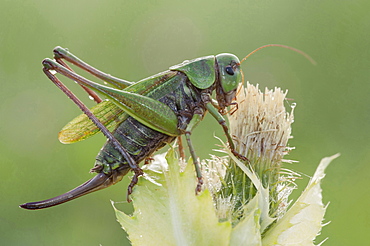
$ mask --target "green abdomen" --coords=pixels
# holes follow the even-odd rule
[[[162,147],[167,143],[172,142],[175,138],[164,134],[149,128],[140,123],[131,117],[128,117],[125,121],[118,126],[114,132],[114,136],[121,144],[126,151],[130,154],[134,161],[138,163],[150,156],[153,152]],[[100,151],[96,158],[96,164],[104,167],[103,172],[108,173],[111,169],[115,169],[119,166],[128,165],[127,161],[122,156],[108,141]]]

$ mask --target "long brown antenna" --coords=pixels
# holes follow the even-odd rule
[[[256,52],[264,48],[269,47],[280,47],[284,48],[289,49],[298,53],[302,55],[314,65],[318,64],[316,62],[316,61],[307,54],[304,52],[300,50],[289,46],[278,44],[268,44],[263,46],[262,46],[256,49],[251,52],[240,61],[239,65],[243,62],[250,56]]]

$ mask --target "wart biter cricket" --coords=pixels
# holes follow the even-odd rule
[[[238,158],[246,159],[235,151],[233,142],[223,115],[227,112],[226,107],[233,105],[237,106],[235,102],[237,87],[242,81],[241,62],[235,55],[226,53],[198,58],[173,66],[168,70],[137,82],[131,82],[117,78],[96,69],[84,62],[64,48],[56,47],[54,51],[54,59],[44,59],[42,63],[44,72],[50,80],[62,90],[84,113],[73,120],[64,127],[59,134],[59,140],[63,143],[72,143],[83,140],[101,131],[106,136],[107,141],[98,154],[92,172],[97,172],[96,176],[72,190],[62,195],[47,200],[22,204],[20,207],[33,210],[46,208],[66,202],[87,194],[110,186],[117,183],[132,169],[134,174],[127,192],[128,197],[143,172],[138,164],[149,157],[157,150],[169,143],[173,142],[178,136],[185,135],[190,153],[194,164],[198,181],[196,192],[201,191],[202,179],[198,160],[190,138],[192,130],[203,118],[207,110],[217,120],[224,130],[231,150]],[[55,72],[77,82],[98,104],[90,110],[55,76]],[[93,82],[77,74],[66,64],[64,60],[79,67],[105,82],[109,83],[112,87]],[[271,46],[278,46],[291,49],[306,56],[303,52],[287,46],[271,44],[260,47],[241,60],[243,61],[250,55],[260,49]],[[100,93],[108,99],[102,100],[95,92]],[[216,99],[211,98],[214,93]]]

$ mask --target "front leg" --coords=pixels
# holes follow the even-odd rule
[[[212,101],[210,100],[206,101],[206,107],[210,113],[218,122],[222,127],[227,138],[229,145],[231,151],[235,156],[244,161],[248,161],[249,162],[248,158],[240,154],[235,150],[235,146],[234,144],[224,117],[220,114],[219,110],[214,107]],[[207,97],[207,95],[203,95],[206,97]]]

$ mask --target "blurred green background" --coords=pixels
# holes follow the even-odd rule
[[[187,59],[226,52],[242,57],[259,46],[270,43],[279,43],[299,48],[312,56],[319,65],[313,66],[301,56],[291,51],[279,48],[264,49],[251,57],[242,65],[246,80],[264,87],[289,89],[288,97],[297,103],[291,145],[297,148],[286,157],[300,162],[288,167],[311,176],[321,158],[340,152],[342,156],[333,162],[322,185],[325,204],[330,201],[326,217],[331,223],[323,229],[318,241],[329,238],[325,245],[369,245],[370,218],[369,213],[370,127],[370,45],[370,3],[366,1],[298,1],[294,0],[272,1],[122,1],[115,0],[91,1],[15,1],[1,0],[0,5],[0,120],[1,139],[0,144],[1,171],[0,176],[0,239],[2,245],[128,245],[127,237],[116,221],[109,199],[123,202],[118,207],[129,213],[133,209],[125,201],[128,178],[115,186],[51,209],[28,212],[17,207],[21,203],[49,198],[75,187],[91,177],[88,171],[93,165],[96,154],[105,141],[101,135],[77,144],[65,145],[58,142],[57,133],[67,122],[80,113],[76,106],[42,74],[41,59],[52,56],[52,49],[58,45],[65,47],[97,68],[127,80],[136,81],[164,70]],[[217,142],[212,135],[223,136],[217,123],[209,117],[194,131],[194,143],[200,157],[206,158]],[[297,182],[301,187],[291,197],[297,197],[308,180],[307,175]],[[82,91],[76,93],[93,106]],[[67,83],[73,88],[78,88],[72,83]]]

